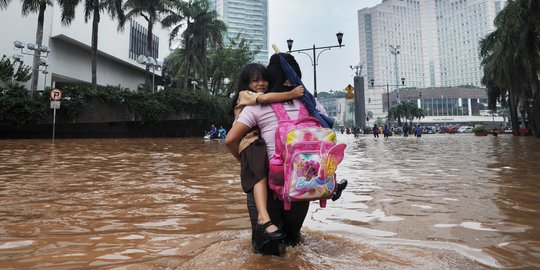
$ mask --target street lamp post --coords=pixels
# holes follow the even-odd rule
[[[399,84],[393,85],[388,84],[384,85],[374,85],[375,82],[374,79],[370,79],[371,88],[372,87],[382,87],[386,86],[387,104],[387,122],[389,125],[390,117],[390,113],[389,108],[390,110],[389,93],[389,86],[397,87],[399,90]],[[404,86],[405,84],[405,78],[401,78],[401,85]],[[397,92],[397,98],[399,104],[399,92]]]
[[[13,44],[16,50],[20,50],[21,53],[27,55],[37,56],[39,59],[35,66],[33,66],[32,73],[32,77],[37,76],[40,70],[44,75],[45,73],[44,90],[46,85],[46,74],[48,74],[47,67],[48,69],[48,63],[47,59],[50,52],[49,47],[42,45],[40,46],[36,44],[30,43],[26,43],[19,41],[14,41]],[[17,62],[23,63],[23,59],[22,55],[16,54],[12,58]],[[36,89],[32,85],[32,96],[35,96],[34,90]],[[41,69],[42,66],[45,69]]]
[[[394,55],[395,61],[394,65],[395,63],[394,69],[396,82],[397,92],[399,96],[399,93],[399,82],[398,77],[399,79],[398,72],[398,68],[397,55],[400,53],[399,48],[400,50],[400,45],[395,46],[391,45],[389,45],[391,54]],[[400,102],[398,95],[397,103],[399,104]]]
[[[339,45],[329,46],[320,47],[316,47],[314,43],[312,48],[301,49],[295,50],[291,50],[294,41],[292,39],[288,39],[287,41],[288,51],[289,53],[293,52],[297,52],[306,54],[310,59],[313,66],[314,76],[314,97],[317,97],[317,90],[316,67],[318,63],[318,57],[325,51],[335,47],[339,47],[339,48],[343,47],[342,43],[343,33],[339,32],[336,35],[338,42]],[[313,56],[311,56],[307,53],[304,52],[306,51],[312,51]],[[321,49],[323,50],[316,54],[316,50],[318,50]]]
[[[419,108],[422,109],[422,91],[419,91]]]
[[[155,73],[156,69],[159,70],[163,67],[163,61],[160,59],[156,59],[150,56],[140,55],[139,56],[136,61],[140,64],[147,66],[152,68],[152,92],[156,91],[155,90]]]
[[[198,84],[198,82],[194,80],[192,81],[191,82],[191,83],[193,87],[193,91],[195,91],[195,89]]]

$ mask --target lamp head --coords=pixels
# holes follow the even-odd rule
[[[16,48],[21,49],[25,47],[25,44],[23,42],[19,41],[14,41],[13,43]]]
[[[30,43],[26,43],[28,44],[26,45],[29,50],[35,50],[39,49],[37,44]]]
[[[403,86],[405,83],[405,78],[401,78],[401,82]]]
[[[148,61],[147,57],[143,55],[139,55],[136,61],[137,61],[137,63],[145,65],[149,62]]]
[[[22,63],[23,61],[23,56],[20,54],[14,54],[12,57],[12,59],[16,62],[18,62]]]
[[[40,46],[39,49],[42,53],[49,53],[50,51],[49,47],[45,46]]]
[[[287,42],[287,46],[289,51],[291,51],[292,47],[294,41],[292,39],[288,39]]]
[[[157,62],[155,58],[149,56],[147,57],[148,63],[148,65],[155,66],[157,65]]]
[[[40,66],[44,66],[46,67],[48,66],[48,62],[47,59],[41,58],[40,57],[39,64]]]
[[[342,44],[343,34],[342,32],[338,32],[336,35],[338,42],[339,46],[343,45]]]
[[[372,87],[374,84],[374,79],[370,79],[370,83]]]

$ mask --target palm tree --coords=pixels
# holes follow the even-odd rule
[[[185,27],[185,31],[181,35],[183,47],[180,52],[182,52],[184,62],[182,66],[184,73],[184,78],[183,87],[187,90],[191,67],[194,66],[199,72],[202,78],[204,88],[208,88],[208,48],[221,48],[223,45],[223,32],[227,30],[225,23],[217,18],[217,11],[211,10],[208,0],[198,0],[186,2],[176,0],[173,5],[176,12],[172,12],[166,17],[162,21],[163,26],[168,27],[174,26],[170,34],[170,42],[177,38],[181,28]]]
[[[401,126],[401,118],[405,118],[405,121],[409,121],[409,125],[412,126],[412,121],[416,118],[420,119],[426,116],[423,110],[417,107],[415,103],[407,101],[405,101],[401,103],[390,108],[389,112],[390,116],[398,121],[398,126]]]
[[[373,119],[373,112],[372,111],[368,111],[366,114],[366,117],[370,118],[368,119]]]
[[[8,5],[10,1],[11,0],[0,0],[0,10],[6,8]]]
[[[402,124],[401,123],[401,118],[403,115],[402,108],[398,105],[396,105],[389,108],[388,113],[389,118],[393,119],[398,121],[398,125]],[[392,120],[388,119],[388,123],[389,122]]]
[[[129,19],[140,16],[144,18],[147,22],[147,29],[146,56],[151,56],[152,51],[152,47],[153,29],[155,23],[159,21],[162,14],[167,14],[171,13],[168,6],[171,6],[171,1],[165,0],[127,0],[124,4],[123,9],[128,12],[125,14],[125,18]],[[149,89],[149,67],[147,64],[146,69],[145,89]]]
[[[488,90],[490,109],[495,110],[495,105],[497,101],[508,105],[514,133],[519,129],[518,116],[518,107],[521,107],[522,119],[525,119],[525,111],[529,116],[530,123],[534,134],[540,138],[540,103],[539,84],[537,76],[537,72],[540,68],[540,26],[540,2],[533,0],[517,0],[515,1],[508,1],[506,7],[499,13],[495,19],[496,30],[480,41],[480,54],[484,68],[484,75],[482,82]]]
[[[91,72],[92,86],[95,91],[97,88],[97,62],[98,40],[100,13],[104,11],[108,13],[112,19],[118,18],[119,24],[119,28],[124,24],[125,20],[124,14],[122,8],[122,0],[84,0],[85,12],[85,22],[89,22],[88,21],[92,15],[92,30],[91,53]],[[71,23],[75,16],[75,9],[82,0],[58,0],[59,4],[62,9],[62,20],[63,24],[68,25]]]
[[[38,17],[36,35],[36,43],[39,48],[42,44],[43,35],[44,15],[46,8],[53,5],[52,1],[48,0],[21,0],[22,4],[22,15],[26,16],[31,13],[38,13]],[[39,68],[40,52],[39,50],[35,50],[33,60],[32,70],[31,91],[32,96],[34,96],[37,90],[37,86],[39,74],[38,71]],[[0,0],[0,9],[5,9],[12,0]]]

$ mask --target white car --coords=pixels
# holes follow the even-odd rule
[[[471,126],[462,126],[456,131],[459,133],[471,133],[473,129],[473,127]]]

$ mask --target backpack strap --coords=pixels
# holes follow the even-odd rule
[[[285,108],[284,108],[282,103],[272,103],[270,104],[278,119],[278,121],[286,120],[290,120],[290,118],[286,112]]]
[[[290,120],[290,118],[285,109],[282,103],[272,103],[271,106],[277,116],[279,121],[284,120]],[[296,119],[300,119],[305,118],[309,116],[309,112],[303,102],[300,102],[300,108],[298,116],[299,117]]]

